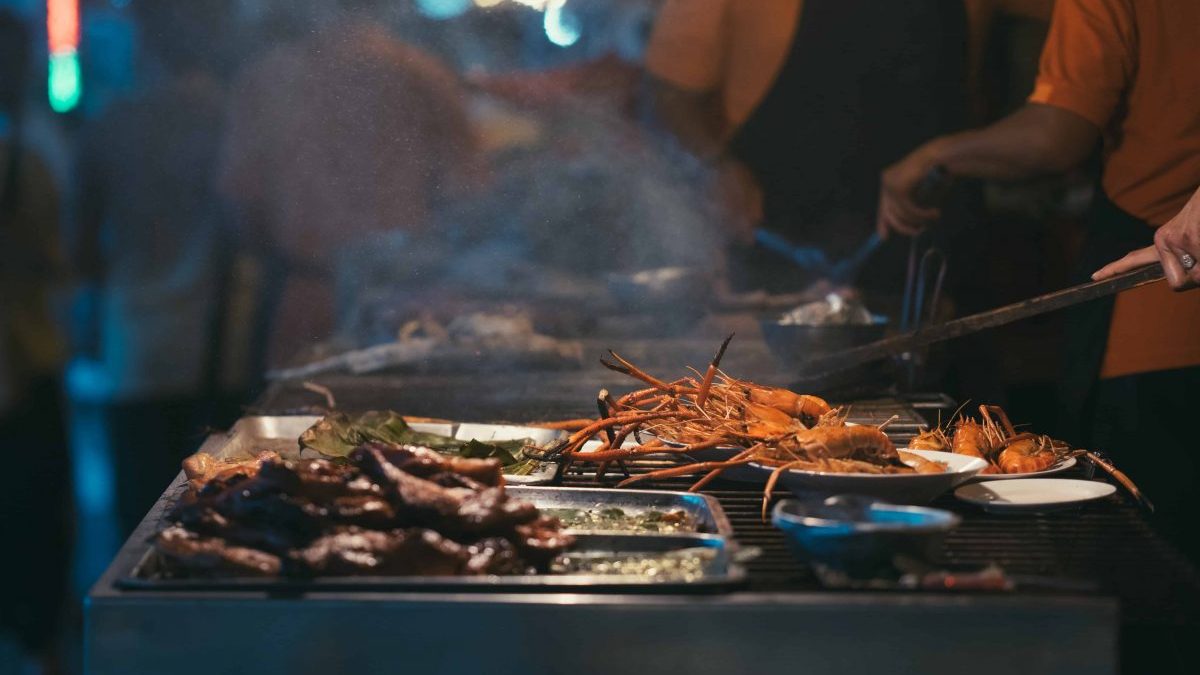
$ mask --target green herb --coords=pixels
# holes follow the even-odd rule
[[[693,517],[681,510],[674,510],[667,512],[652,510],[631,513],[616,507],[598,509],[564,508],[540,508],[541,512],[559,519],[566,528],[588,530],[671,533],[676,532],[695,532],[699,530],[699,525]]]
[[[398,413],[387,411],[370,411],[353,418],[343,413],[333,413],[321,419],[301,435],[299,441],[301,447],[310,449],[330,458],[344,458],[358,446],[371,441],[427,447],[444,454],[469,458],[494,458],[500,460],[505,475],[527,475],[535,471],[539,463],[525,455],[524,448],[532,442],[527,439],[486,442],[471,440],[466,442],[443,435],[413,430]]]

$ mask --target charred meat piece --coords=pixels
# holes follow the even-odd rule
[[[552,560],[575,543],[575,537],[561,531],[561,524],[557,519],[546,516],[539,516],[533,521],[526,524],[518,525],[514,528],[514,543],[520,555],[540,570],[545,570]]]
[[[225,492],[212,503],[213,508],[224,516],[245,526],[276,531],[299,544],[310,541],[320,535],[328,518],[328,509],[313,502],[281,493],[249,489],[241,485]]]
[[[396,445],[374,442],[367,445],[380,451],[389,462],[406,472],[418,477],[427,478],[436,474],[447,472],[458,474],[486,486],[497,486],[503,484],[502,465],[497,459],[476,459],[448,456],[426,447],[410,445]]]
[[[396,526],[398,520],[396,511],[388,501],[379,496],[365,495],[350,495],[336,498],[329,503],[327,507],[330,518],[344,524],[353,525],[376,529],[388,529]]]
[[[264,463],[279,459],[277,452],[264,451],[249,460],[230,462],[222,461],[206,453],[198,452],[185,459],[182,464],[191,489],[193,493],[199,492],[210,482],[217,480],[223,480],[227,481],[237,476],[248,477],[255,477]]]
[[[442,537],[434,531],[422,529],[396,530],[388,532],[352,528],[332,533],[317,540],[307,548],[297,552],[294,558],[307,573],[319,575],[441,576],[462,574],[469,560],[469,553],[464,547]]]
[[[463,496],[449,489],[410,474],[388,461],[379,444],[366,444],[354,450],[350,456],[352,462],[385,488],[385,494],[396,506],[419,523],[432,523],[444,518],[454,516],[462,504]]]
[[[156,550],[172,566],[184,569],[191,573],[201,575],[248,576],[263,577],[276,576],[280,573],[282,565],[279,557],[256,549],[231,545],[219,538],[203,537],[176,525],[164,530],[157,535],[154,542]]]
[[[465,476],[449,472],[442,472],[426,477],[427,480],[443,487],[449,488],[464,489],[472,491],[483,490],[486,486]]]
[[[509,541],[499,537],[480,540],[467,548],[470,557],[465,570],[471,574],[516,575],[530,573],[534,571],[520,556],[515,546]]]
[[[175,515],[177,523],[192,532],[204,536],[220,538],[232,545],[246,546],[282,555],[298,545],[302,545],[306,540],[285,529],[252,527],[231,520],[210,507],[201,505],[179,509]]]
[[[478,536],[503,536],[512,532],[512,528],[516,525],[533,521],[538,515],[537,509],[530,503],[510,500],[502,488],[488,488],[481,491],[473,493],[463,501],[454,518],[445,523],[446,528],[456,533],[468,534]]]
[[[300,496],[319,502],[346,495],[351,493],[349,477],[356,472],[350,467],[336,465],[326,460],[280,460],[263,464],[259,471],[259,476],[265,483],[275,486],[278,490],[293,495]]]

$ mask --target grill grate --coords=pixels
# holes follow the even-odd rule
[[[1136,507],[1119,494],[1106,500],[1061,513],[1012,517],[990,515],[962,503],[947,494],[932,505],[963,515],[963,524],[946,538],[937,563],[953,568],[999,564],[1009,575],[1027,575],[1098,584],[1099,590],[1121,599],[1123,620],[1128,624],[1181,625],[1200,621],[1200,574],[1175,549],[1154,533]],[[789,551],[782,535],[770,523],[761,521],[762,487],[717,479],[704,491],[719,499],[733,525],[736,539],[744,546],[758,547],[762,554],[748,564],[750,590],[776,592],[822,590],[814,574]],[[924,421],[910,406],[888,400],[854,404],[849,421],[876,425],[896,414],[900,416],[887,430],[897,444],[905,442],[922,428]],[[685,490],[698,478],[686,476],[638,484],[647,489]],[[590,468],[574,469],[564,477],[564,486],[595,486],[597,482]],[[651,459],[628,463],[629,471],[635,475],[676,464],[674,459]],[[600,484],[613,485],[623,477],[614,467]],[[781,488],[770,505],[789,495]],[[1025,589],[1021,592],[1054,592]]]

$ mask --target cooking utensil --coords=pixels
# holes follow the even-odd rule
[[[1083,451],[1083,455],[1094,467],[1099,468],[1113,478],[1133,496],[1138,503],[1152,513],[1155,511],[1155,506],[1141,491],[1126,474],[1118,469],[1112,464],[1101,453],[1089,451]]]
[[[910,238],[900,328],[903,332],[914,331],[920,328],[925,320],[931,320],[937,311],[948,266],[947,259],[943,251],[931,244],[922,248],[925,242],[930,236],[927,229]],[[915,187],[913,194],[914,199],[920,206],[931,207],[941,204],[952,185],[952,180],[946,168],[940,165],[932,168]],[[905,352],[902,357],[908,390],[915,388],[922,358],[915,352]],[[925,305],[928,296],[929,276],[935,269],[936,273],[927,316]]]
[[[813,247],[801,247],[795,245],[784,237],[768,230],[760,228],[755,230],[755,241],[764,248],[790,260],[799,267],[808,271],[814,275],[839,284],[848,284],[853,282],[862,266],[884,241],[883,237],[877,232],[873,232],[862,244],[845,258],[835,262],[830,260],[823,250]]]
[[[956,338],[1111,295],[1164,279],[1162,265],[1158,263],[1104,280],[1085,283],[977,314],[910,331],[869,344],[842,350],[836,353],[813,356],[799,365],[806,378],[822,377],[872,361],[902,354],[924,346]]]
[[[871,324],[819,325],[810,325],[782,323],[779,319],[763,319],[760,324],[764,339],[770,349],[781,361],[790,366],[801,363],[815,355],[833,353],[852,346],[869,344],[882,338],[889,323],[886,317],[873,314]]]
[[[606,276],[609,291],[615,299],[628,309],[637,310],[667,310],[701,314],[711,295],[711,274],[698,268],[674,266],[643,270],[632,273],[613,273]]]
[[[791,371],[796,371],[798,365],[817,355],[833,353],[850,347],[872,343],[884,337],[889,323],[888,317],[873,315],[871,324],[853,325],[809,325],[781,323],[779,317],[760,320],[760,327],[765,342],[774,356]],[[847,369],[819,382],[806,382],[806,390],[819,391],[826,393],[839,387],[883,378],[882,369],[879,364],[866,363],[858,367]]]

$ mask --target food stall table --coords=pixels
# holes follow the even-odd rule
[[[782,534],[760,519],[761,487],[720,480],[710,486],[732,522],[737,543],[762,550],[747,566],[747,583],[733,592],[704,594],[512,592],[485,593],[343,592],[276,594],[229,591],[202,592],[123,590],[116,583],[144,554],[149,539],[182,486],[179,476],[89,594],[86,615],[86,655],[89,672],[379,672],[398,669],[438,672],[638,672],[674,668],[691,673],[721,673],[784,669],[816,673],[867,672],[928,673],[1114,673],[1119,662],[1174,644],[1197,625],[1200,574],[1154,532],[1133,504],[1120,494],[1073,511],[1016,517],[987,515],[944,495],[934,505],[961,513],[964,523],[947,537],[940,562],[950,565],[997,564],[1012,576],[1031,580],[1031,587],[1009,592],[943,592],[828,590],[787,550]],[[415,415],[473,420],[536,420],[586,416],[600,386],[622,391],[629,382],[599,369],[532,374],[328,376],[315,379],[347,410],[394,408]],[[873,424],[900,415],[889,429],[901,442],[924,422],[907,400],[887,398],[855,403],[850,419]],[[255,406],[255,413],[294,414],[322,404],[322,397],[296,382],[274,384]],[[785,384],[773,367],[750,357],[730,357],[728,370],[757,381]],[[708,344],[671,348],[670,363],[704,362]],[[685,489],[690,480],[678,477],[646,485],[662,489]],[[593,475],[573,472],[565,485],[596,486]],[[925,405],[945,398],[916,398]]]

